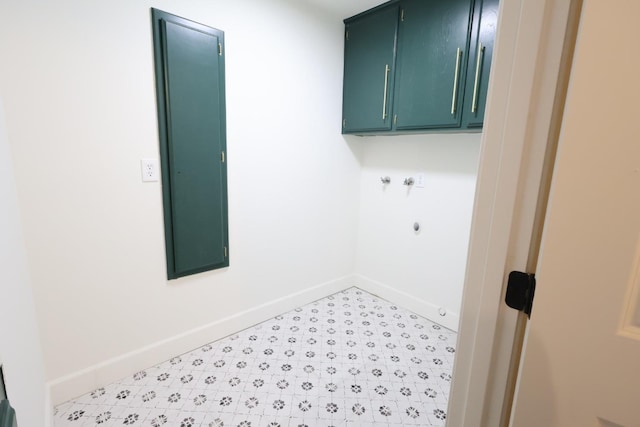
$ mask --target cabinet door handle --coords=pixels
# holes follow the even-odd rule
[[[382,116],[383,122],[387,117],[387,98],[388,80],[388,76],[390,69],[388,64],[386,64],[385,67],[384,89],[383,98],[383,109]]]
[[[480,68],[482,64],[484,55],[484,50],[485,48],[480,42],[477,57],[477,61],[475,73],[474,89],[473,93],[472,106],[471,112],[474,113],[477,111],[478,95],[479,78],[480,74]]]
[[[461,50],[458,46],[456,54],[456,62],[454,78],[453,93],[452,97],[451,114],[455,114],[456,108],[457,95],[458,83],[460,64]]]

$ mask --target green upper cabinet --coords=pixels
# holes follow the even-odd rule
[[[399,6],[395,4],[391,6],[377,9],[373,12],[345,21],[345,51],[343,97],[343,133],[356,133],[366,131],[387,131],[391,129],[392,88],[395,74],[395,60],[396,38],[399,10]]]
[[[343,133],[370,134],[430,132],[438,130],[474,130],[482,127],[495,29],[497,21],[498,0],[395,0],[345,20],[345,67],[343,97]]]
[[[401,2],[401,19],[399,31],[398,56],[397,60],[398,68],[395,89],[394,116],[395,130],[415,129],[459,127],[461,118],[461,109],[464,87],[464,80],[468,55],[467,51],[469,28],[470,0],[407,0]]]
[[[471,128],[476,127],[482,127],[483,123],[489,80],[489,75],[498,18],[499,0],[476,0],[473,15],[473,24],[471,38],[472,55],[468,65],[468,73],[464,103],[463,126]]]

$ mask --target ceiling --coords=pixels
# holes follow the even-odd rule
[[[330,13],[338,16],[343,19],[354,15],[386,2],[388,0],[299,0],[311,4],[319,8],[327,10]]]

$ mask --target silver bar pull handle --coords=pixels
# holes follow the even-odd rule
[[[477,112],[479,79],[480,74],[480,70],[483,60],[485,47],[479,42],[479,47],[477,55],[477,60],[475,74],[474,88],[472,102],[472,107],[471,112],[473,113]]]
[[[383,98],[383,109],[382,116],[383,122],[387,117],[387,101],[388,81],[388,77],[390,69],[388,64],[386,64],[385,67],[384,89]]]
[[[456,62],[454,78],[453,91],[452,97],[451,114],[454,115],[456,111],[457,96],[458,88],[459,71],[460,67],[461,50],[458,46],[456,54]]]

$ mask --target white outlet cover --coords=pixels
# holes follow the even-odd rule
[[[421,172],[416,175],[415,186],[415,187],[420,188],[424,188],[425,186],[425,173]]]
[[[154,158],[146,158],[141,160],[141,174],[143,182],[155,182],[159,181],[159,172],[160,172],[158,159]]]

